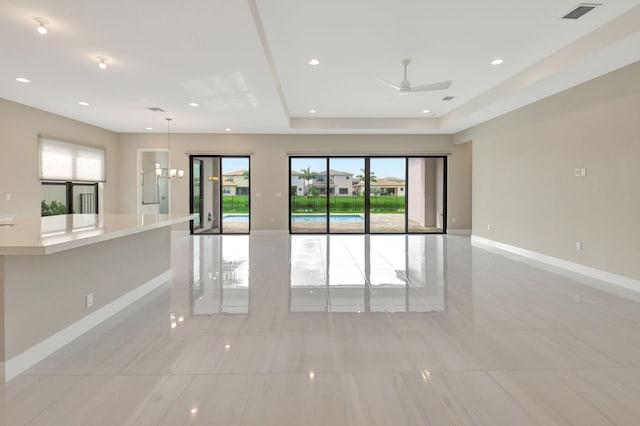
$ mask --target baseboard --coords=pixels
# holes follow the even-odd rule
[[[481,247],[490,247],[522,256],[537,261],[583,275],[592,278],[622,287],[629,290],[640,292],[640,280],[634,279],[602,270],[590,267],[525,249],[519,247],[472,235],[471,238],[471,245]]]
[[[447,229],[447,234],[454,235],[464,235],[469,236],[472,234],[472,230],[470,229]]]
[[[171,279],[172,273],[168,270],[95,311],[49,337],[27,350],[0,364],[0,382],[6,383],[56,351],[68,344],[83,334],[141,298],[145,296]]]

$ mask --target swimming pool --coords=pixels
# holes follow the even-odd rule
[[[237,223],[248,223],[249,221],[249,216],[247,215],[224,215],[223,218],[223,223],[228,223],[232,222]]]
[[[290,220],[294,223],[317,223],[326,222],[326,215],[292,215]],[[344,214],[342,215],[330,215],[330,222],[335,223],[357,223],[364,222],[363,216],[357,215],[348,215]]]

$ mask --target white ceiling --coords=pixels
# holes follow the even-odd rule
[[[173,117],[172,132],[224,132],[225,127],[239,133],[453,133],[623,66],[640,60],[640,0],[610,0],[577,21],[559,19],[578,3],[574,0],[538,0],[534,3],[509,0],[457,0],[441,1],[409,0],[181,0],[84,0],[0,0],[0,97],[119,132],[166,131],[165,116]],[[416,85],[452,79],[451,89],[398,96],[377,78],[399,83],[402,77],[401,59],[411,58],[407,77]],[[46,37],[36,33],[34,16],[50,20]],[[103,71],[97,67],[97,56],[107,57],[109,68]],[[30,85],[14,81],[19,75],[31,79]],[[498,56],[506,61],[498,67],[489,63]],[[166,113],[149,112],[148,106],[162,107]],[[311,57],[321,60],[315,68],[306,63]],[[456,96],[451,102],[441,100],[446,95]],[[196,108],[188,106],[189,101],[201,104]],[[78,105],[79,100],[90,103],[89,107]]]

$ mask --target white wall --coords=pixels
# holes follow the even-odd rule
[[[482,237],[635,279],[640,279],[640,119],[640,62],[631,65],[455,135],[456,142],[473,141],[473,234]],[[586,177],[574,177],[574,168],[586,168]],[[576,251],[575,244],[582,241],[582,251]]]

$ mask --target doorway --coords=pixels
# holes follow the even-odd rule
[[[250,230],[250,158],[246,156],[191,155],[190,160],[190,211],[198,216],[191,222],[191,234],[248,234]]]

